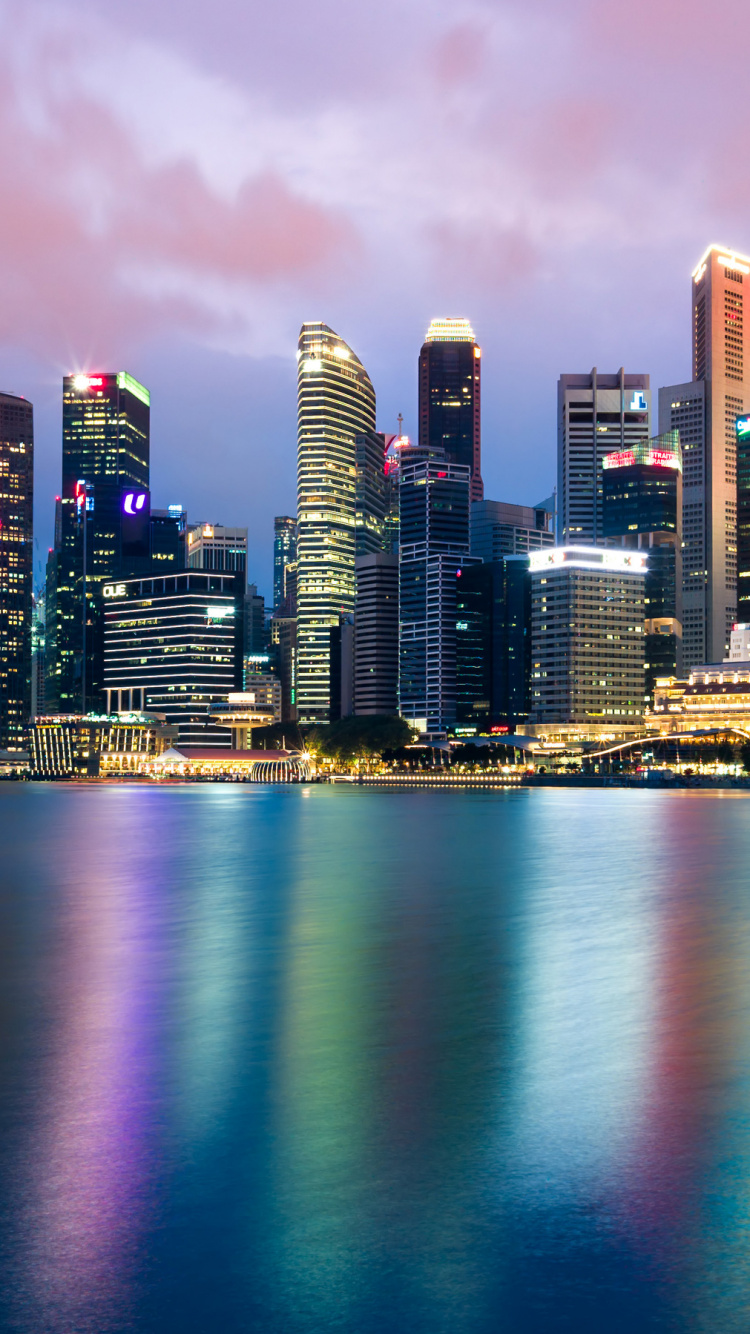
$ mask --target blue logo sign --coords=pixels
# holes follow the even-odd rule
[[[629,411],[647,411],[647,405],[644,393],[641,391],[634,391],[632,400],[629,406]]]

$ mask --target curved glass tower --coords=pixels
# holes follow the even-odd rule
[[[304,323],[298,343],[298,574],[297,578],[298,640],[297,705],[299,721],[327,723],[331,713],[331,660],[332,630],[338,630],[340,617],[353,614],[355,605],[356,437],[375,428],[375,393],[368,374],[355,354],[335,332],[323,323]]]

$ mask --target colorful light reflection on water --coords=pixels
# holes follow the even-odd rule
[[[3,873],[0,897],[0,1161],[4,1184],[0,1236],[0,1328],[22,1334],[45,1331],[262,1331],[306,1334],[324,1330],[541,1334],[546,1331],[745,1330],[750,1281],[746,1241],[750,1176],[750,802],[743,796],[635,791],[471,793],[221,787],[75,787],[0,784]]]

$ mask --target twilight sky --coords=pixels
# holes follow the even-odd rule
[[[522,0],[378,0],[377,4],[292,0],[0,0],[0,138],[4,200],[0,212],[0,388],[30,397],[35,406],[37,532],[42,560],[51,539],[53,499],[59,486],[61,377],[75,369],[128,369],[152,390],[152,503],[183,502],[192,518],[250,526],[250,575],[269,596],[273,514],[295,512],[295,349],[300,322],[322,318],[350,343],[366,364],[378,394],[378,428],[394,431],[398,411],[416,434],[416,355],[432,315],[471,317],[483,350],[483,469],[488,497],[532,503],[549,494],[555,479],[555,381],[561,371],[625,368],[652,374],[652,387],[689,377],[690,272],[709,241],[750,250],[744,55],[750,35],[750,5],[741,0]]]

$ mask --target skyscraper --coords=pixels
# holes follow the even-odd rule
[[[190,570],[175,575],[118,581],[103,585],[104,621],[104,684],[107,712],[150,709],[165,716],[170,723],[179,726],[179,746],[230,745],[230,735],[211,721],[212,706],[226,699],[229,692],[243,689],[243,635],[244,575]]]
[[[742,416],[736,421],[737,474],[738,570],[738,604],[737,608],[738,620],[744,624],[750,621],[750,417]]]
[[[520,555],[555,544],[552,512],[543,506],[531,507],[484,499],[471,505],[471,554],[489,562],[507,555]]]
[[[129,374],[120,372],[65,376],[63,383],[63,451],[59,549],[53,564],[54,599],[48,599],[48,657],[53,644],[55,656],[48,669],[54,684],[54,706],[63,712],[80,713],[99,707],[103,678],[103,632],[99,592],[104,582],[123,574],[123,561],[142,547],[148,551],[150,398],[148,391]],[[144,528],[141,542],[134,531],[139,525]],[[49,625],[50,609],[54,615],[54,626]]]
[[[356,437],[375,428],[375,393],[367,372],[355,354],[333,330],[321,323],[303,324],[298,345],[298,548],[297,598],[298,616],[297,703],[300,722],[327,722],[330,716],[331,629],[340,625],[340,615],[352,615],[355,603]]]
[[[558,381],[558,494],[559,498],[558,539],[562,544],[597,545],[603,541],[602,514],[602,461],[605,455],[617,450],[626,450],[649,436],[651,399],[649,375],[625,374],[623,367],[615,374],[601,374],[594,367],[589,374],[563,374]]]
[[[644,588],[646,693],[651,700],[657,677],[680,675],[682,668],[682,644],[681,457],[678,431],[673,431],[625,450],[604,457],[604,537],[617,545],[646,552],[648,557]]]
[[[744,294],[750,282],[750,258],[724,247],[710,246],[692,274],[692,381],[659,390],[659,431],[679,430],[683,456],[683,668],[720,661],[725,657],[732,625],[737,617],[737,465],[736,418],[750,409],[750,320],[744,324]]]
[[[221,572],[246,574],[247,560],[248,529],[227,527],[220,525],[204,523],[188,529],[188,567]]]
[[[419,356],[419,445],[423,447],[443,448],[448,462],[469,467],[471,478],[471,501],[483,499],[483,485],[481,473],[481,352],[469,321],[460,317],[432,320]]]
[[[20,397],[3,393],[0,397],[0,749],[23,749],[31,712],[33,533],[33,466],[34,460],[33,409],[31,403]]]
[[[356,562],[357,592],[354,628],[354,713],[359,714],[395,714],[398,710],[399,616],[399,562],[396,553],[373,551],[358,557]]]
[[[408,451],[402,452],[400,491],[399,606],[399,701],[401,714],[425,732],[441,734],[456,721],[456,571],[473,560],[469,555],[469,492],[471,481],[469,468],[435,458],[421,457],[417,448],[415,461],[408,460]]]
[[[288,566],[297,560],[297,520],[290,516],[275,516],[274,521],[274,570],[273,603],[274,614],[278,615],[289,614],[287,601],[288,595],[286,574]]]
[[[355,440],[355,496],[356,556],[361,556],[383,550],[387,500],[386,491],[386,436],[372,430],[357,436]]]
[[[593,735],[603,728],[619,731],[638,728],[642,723],[645,689],[644,664],[644,583],[647,560],[645,553],[593,548],[561,547],[531,553],[529,557],[532,579],[532,690],[530,723],[535,725],[570,724]]]
[[[491,561],[468,566],[457,571],[456,636],[456,684],[457,692],[456,723],[464,735],[474,732],[514,732],[528,717],[530,706],[531,644],[531,581],[528,555],[507,555]]]

